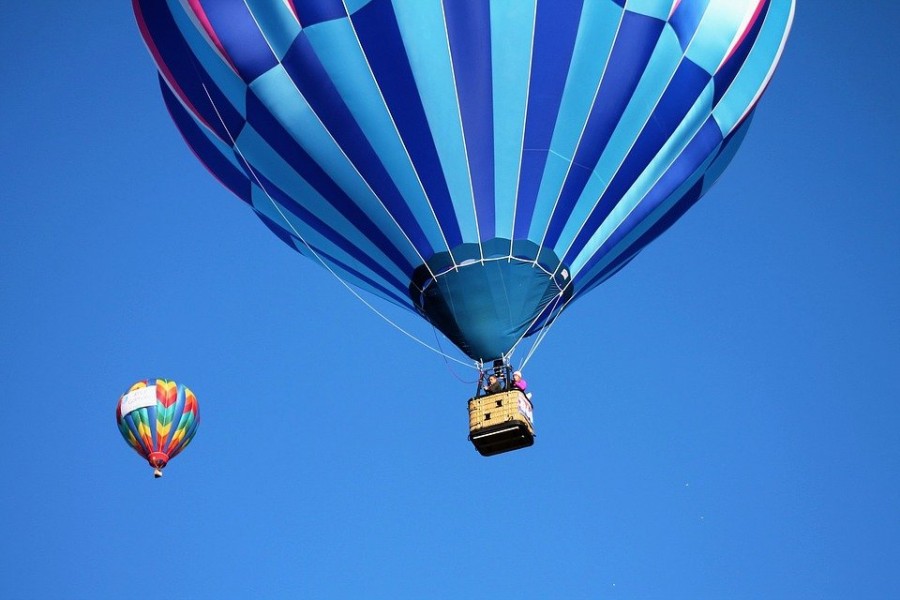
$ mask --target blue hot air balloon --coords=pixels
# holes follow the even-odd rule
[[[551,323],[570,302],[612,276],[691,207],[723,172],[745,135],[753,111],[777,64],[793,17],[795,0],[132,0],[139,27],[158,68],[163,99],[180,132],[202,163],[290,247],[322,264],[345,281],[422,315],[476,362],[504,358],[523,339]]]

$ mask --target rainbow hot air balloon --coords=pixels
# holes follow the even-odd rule
[[[157,478],[162,476],[162,469],[190,443],[200,423],[198,402],[192,391],[183,385],[164,379],[150,379],[137,382],[118,400],[116,411],[116,418],[119,429],[126,442],[148,461]]]

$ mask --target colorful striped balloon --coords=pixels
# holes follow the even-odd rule
[[[163,469],[169,461],[180,453],[193,439],[200,422],[198,401],[190,389],[173,381],[162,379],[150,379],[137,382],[119,398],[116,410],[116,418],[119,429],[126,442],[154,468],[154,477],[161,477]]]
[[[138,24],[157,67],[165,104],[187,143],[207,168],[289,246],[321,263],[343,279],[423,316],[475,361],[506,357],[524,337],[538,332],[575,299],[611,277],[693,206],[725,169],[743,139],[752,114],[778,63],[794,15],[794,0],[132,0]]]

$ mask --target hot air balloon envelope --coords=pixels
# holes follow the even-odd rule
[[[746,133],[750,117],[778,62],[793,16],[794,0],[199,0],[183,1],[133,0],[137,21],[157,66],[165,104],[187,143],[209,170],[289,246],[323,264],[342,279],[424,316],[475,361],[505,357],[522,339],[550,323],[574,300],[612,276],[680,217],[705,193],[730,161]]]

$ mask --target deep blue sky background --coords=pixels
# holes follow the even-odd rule
[[[287,249],[197,163],[170,122],[128,2],[5,2],[0,27],[0,176],[0,376],[3,382],[0,505],[0,598],[242,597],[383,598],[900,598],[900,407],[900,206],[897,189],[900,146],[898,2],[801,1],[784,57],[736,160],[704,200],[620,274],[568,310],[525,370],[536,398],[537,445],[524,451],[483,460],[467,442],[466,399],[474,388],[474,374],[412,343],[369,312],[324,270]],[[136,379],[167,377],[189,385],[199,397],[203,422],[195,441],[159,481],[121,439],[114,423],[115,401]],[[432,330],[402,312],[386,309],[406,327],[433,341]]]

